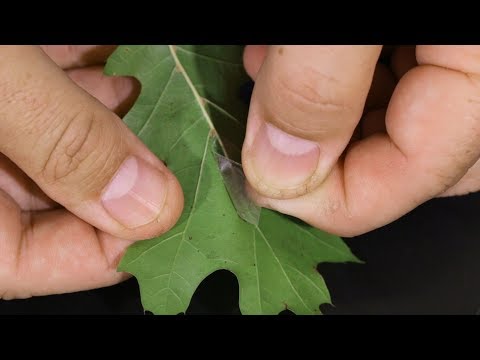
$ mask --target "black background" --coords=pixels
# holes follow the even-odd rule
[[[325,314],[480,314],[480,226],[478,216],[480,192],[466,196],[431,200],[400,219],[382,228],[352,239],[345,239],[352,250],[366,264],[321,264],[318,268],[324,277],[330,290],[334,307],[326,305],[321,308]],[[140,299],[138,286],[134,278],[121,284],[107,288],[75,293],[32,298],[23,300],[0,301],[0,315],[11,314],[134,314],[144,314]],[[198,288],[186,314],[239,314],[238,303],[238,284],[234,276],[228,272],[222,271],[211,275]],[[251,90],[251,83],[244,90],[247,101]]]

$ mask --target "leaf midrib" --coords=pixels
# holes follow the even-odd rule
[[[199,94],[188,75],[182,64],[179,60],[176,53],[174,45],[169,45],[169,49],[175,62],[177,68],[181,72],[195,97],[202,112],[211,130],[216,133],[216,131],[211,118],[205,108],[203,99]],[[188,228],[192,214],[195,208],[198,191],[204,165],[206,152],[209,142],[207,137],[207,141],[202,162],[196,189],[191,211],[180,242],[172,266],[172,271],[175,265],[175,262],[182,244],[185,239],[185,234]],[[296,295],[305,307],[306,309],[310,310],[292,283],[281,263],[259,226],[256,226],[257,229],[272,253],[279,265],[283,273],[290,285]],[[226,150],[220,138],[217,136],[218,141],[226,157],[229,158]],[[259,282],[258,269],[257,270],[257,281],[259,287]],[[170,286],[171,275],[169,278],[168,288]]]
[[[210,128],[210,130],[206,137],[206,141],[202,158],[192,206],[184,228],[182,233],[182,237],[178,245],[172,264],[170,274],[168,281],[167,288],[171,289],[171,279],[178,255],[185,240],[185,235],[188,230],[189,225],[195,209],[204,168],[210,137],[210,133],[216,130],[211,119],[202,102],[202,99],[195,88],[185,69],[177,57],[174,46],[168,45],[171,55],[175,63],[174,72],[176,68],[181,73],[191,90],[199,106],[206,121]],[[223,145],[219,139],[219,143],[226,155],[227,154]],[[166,307],[168,307],[168,299],[167,297]]]
[[[195,51],[188,50],[182,47],[177,45],[176,48],[188,54],[202,58],[203,58],[209,61],[212,61],[220,63],[231,66],[243,66],[243,64],[241,63],[236,63],[222,59],[211,56],[206,55],[194,52]]]
[[[175,46],[171,45],[168,45],[172,57],[179,72],[183,75],[195,98],[203,114],[205,119],[211,130],[216,133],[216,130],[211,118],[207,111],[200,95],[196,89],[182,64],[178,58],[175,50]],[[217,135],[217,140],[224,153],[226,157],[230,158],[223,143],[221,139]]]

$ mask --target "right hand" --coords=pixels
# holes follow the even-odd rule
[[[390,58],[390,67],[378,62],[382,46],[248,46],[244,58],[246,70],[255,81],[242,156],[243,165],[253,196],[259,204],[299,218],[314,226],[342,236],[354,236],[382,226],[398,218],[431,198],[462,194],[480,190],[480,47],[476,46],[423,46],[397,47]]]
[[[166,232],[175,224],[183,209],[183,193],[177,180],[161,161],[135,136],[112,110],[123,113],[138,87],[133,79],[102,76],[102,65],[114,47],[84,46],[25,46],[1,46],[0,54],[0,298],[8,299],[77,291],[112,285],[125,279],[129,275],[117,272],[117,265],[126,248],[136,240],[150,238]]]

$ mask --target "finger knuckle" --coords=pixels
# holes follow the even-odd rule
[[[284,101],[290,105],[303,112],[315,111],[317,113],[341,113],[349,110],[349,107],[343,99],[345,97],[341,93],[338,81],[334,78],[312,69],[301,74],[303,75],[286,73],[282,73],[277,77],[276,85],[277,89],[282,96]]]
[[[45,182],[50,183],[54,183],[68,181],[70,177],[74,176],[85,163],[94,156],[99,145],[99,129],[96,112],[90,110],[82,109],[79,111],[62,115],[66,118],[60,122],[60,129],[57,129],[55,136],[50,140],[52,144],[43,156],[43,161],[40,167],[40,173]]]

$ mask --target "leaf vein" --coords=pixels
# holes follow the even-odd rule
[[[202,54],[197,53],[186,49],[181,46],[178,45],[175,47],[185,53],[190,54],[190,55],[206,59],[210,61],[212,61],[222,63],[226,65],[233,66],[243,66],[243,64],[241,63],[236,63],[217,58],[210,56]]]
[[[177,233],[155,244],[146,250],[141,253],[135,258],[123,266],[127,266],[130,265],[135,262],[140,258],[155,248],[174,238],[182,234],[182,232]]]
[[[201,97],[205,102],[209,104],[218,111],[226,116],[238,124],[243,128],[245,128],[245,124],[240,121],[230,113],[226,110],[214,102],[204,97]]]
[[[150,122],[152,118],[152,117],[159,105],[166,91],[174,76],[175,71],[175,67],[173,67],[171,73],[167,82],[162,90],[162,91],[151,112],[147,118],[147,119],[137,134],[138,137],[140,137],[143,131]]]
[[[320,292],[321,292],[324,297],[328,299],[329,297],[324,291],[323,289],[322,289],[316,284],[308,277],[303,273],[296,268],[288,264],[286,264],[287,266],[299,274],[303,277]],[[317,275],[320,276],[322,275]]]
[[[182,279],[191,287],[193,287],[193,286],[187,279],[177,272],[175,272],[173,273]]]
[[[282,264],[265,236],[257,224],[257,226],[256,227],[262,237],[272,253],[275,259],[279,265],[282,271],[288,282],[295,294],[305,307],[309,312],[310,310],[304,301],[302,297],[301,297],[291,281]]]
[[[204,104],[202,103],[202,99],[199,94],[192,82],[181,62],[179,60],[177,56],[175,51],[175,47],[169,44],[169,48],[173,58],[178,68],[184,77],[192,92],[208,124],[212,131],[216,131],[210,116],[206,110]],[[225,155],[227,155],[227,152],[223,143],[221,139],[218,136],[218,142],[223,150]]]
[[[180,254],[180,249],[185,240],[185,235],[187,231],[193,214],[195,210],[200,186],[204,168],[209,142],[209,136],[207,136],[206,139],[205,147],[202,159],[197,183],[191,210],[189,215],[184,229],[182,233],[182,238],[178,246],[172,263],[171,270],[168,282],[167,288],[171,288],[171,280],[174,267],[175,269],[175,265],[179,252]]]
[[[184,130],[182,132],[178,138],[172,145],[169,149],[167,153],[167,154],[171,154],[170,153],[173,149],[183,138],[201,119],[202,118],[201,116],[198,118],[190,125]]]
[[[323,240],[319,237],[309,231],[305,229],[297,223],[296,222],[292,222],[295,226],[299,228],[301,231],[306,233],[311,237],[312,237],[316,240],[317,240],[326,246],[334,250],[338,253],[344,256],[347,255],[347,256],[351,255],[347,252],[341,250],[330,244],[329,244]]]

